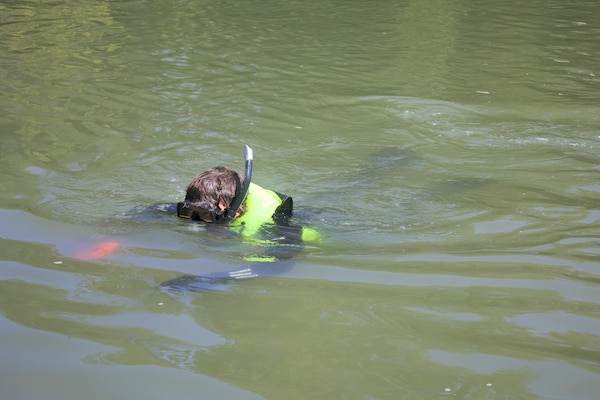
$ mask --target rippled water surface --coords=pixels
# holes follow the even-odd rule
[[[600,10],[598,2],[327,1],[8,1],[0,4],[0,368],[0,397],[8,399],[165,399],[444,399],[596,399],[600,388]],[[182,200],[186,185],[197,172],[222,163],[241,170],[243,144],[252,145],[255,155],[254,182],[294,197],[297,218],[322,232],[323,242],[309,245],[292,260],[269,265],[268,277],[238,281],[218,291],[182,293],[160,287],[161,282],[187,274],[203,274],[245,267],[243,257],[253,246],[180,221],[158,205]],[[90,260],[77,256],[103,242],[119,242],[115,252]]]

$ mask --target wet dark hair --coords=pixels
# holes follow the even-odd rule
[[[202,208],[221,216],[225,212],[218,206],[220,205],[227,210],[233,202],[236,195],[237,184],[243,185],[243,179],[237,172],[223,166],[219,166],[202,172],[195,177],[187,187],[184,205],[189,206]],[[246,210],[245,204],[242,204],[238,210],[239,214],[243,214]]]

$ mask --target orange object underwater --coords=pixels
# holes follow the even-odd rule
[[[117,242],[102,242],[96,246],[93,250],[80,252],[75,255],[76,258],[81,259],[92,259],[101,257],[106,256],[112,253],[120,244]]]

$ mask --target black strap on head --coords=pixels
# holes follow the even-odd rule
[[[223,220],[223,216],[216,213],[205,208],[197,206],[192,203],[183,201],[185,202],[177,202],[177,217],[183,218],[190,219],[194,221],[200,221],[212,223],[218,222],[219,220]]]

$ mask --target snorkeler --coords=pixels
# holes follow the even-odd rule
[[[162,283],[161,286],[181,290],[217,290],[227,288],[227,284],[235,280],[254,277],[279,275],[288,271],[293,264],[289,260],[303,248],[303,243],[320,241],[320,234],[314,229],[290,222],[293,212],[293,201],[291,197],[262,187],[251,182],[253,155],[252,149],[245,145],[245,174],[243,179],[237,172],[222,166],[209,169],[198,174],[187,187],[185,200],[177,204],[177,217],[208,224],[227,225],[228,230],[241,235],[243,239],[253,244],[255,248],[262,250],[258,253],[244,255],[243,259],[253,263],[231,271],[198,276],[187,275]]]
[[[291,197],[271,190],[265,189],[251,181],[253,157],[253,150],[245,145],[245,159],[246,163],[245,174],[243,178],[235,171],[223,166],[216,167],[202,172],[195,177],[187,187],[185,200],[177,204],[177,217],[208,223],[229,223],[233,230],[246,237],[256,236],[270,226],[289,226],[288,222],[293,213],[293,201]],[[301,233],[300,241],[313,241],[318,239],[318,233],[312,229],[304,227]]]

